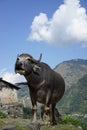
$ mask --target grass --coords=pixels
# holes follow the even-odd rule
[[[31,122],[28,119],[14,118],[14,119],[13,118],[3,118],[3,119],[0,119],[0,130],[4,127],[9,125],[12,125],[16,127],[16,130],[27,130],[27,129],[29,130],[26,126]],[[31,130],[31,129],[30,130]]]
[[[82,130],[87,130],[87,124],[85,123],[81,120],[75,117],[69,116],[63,116],[63,123],[61,124],[57,123],[59,124],[55,126],[44,126],[46,125],[42,126],[42,130],[81,130],[82,127]],[[1,118],[0,121],[0,130],[4,127],[8,125],[14,125],[16,128],[16,130],[33,130],[29,127],[30,119],[14,118],[16,119],[10,118]]]
[[[83,130],[87,130],[87,123],[86,123],[81,119],[76,117],[70,116],[64,116],[63,119],[63,124],[70,124],[74,126],[79,127],[79,126],[82,127]]]
[[[52,126],[49,127],[45,126],[44,125],[43,130],[79,130],[79,128],[75,127],[76,126],[65,124],[67,125],[58,124],[60,125]]]

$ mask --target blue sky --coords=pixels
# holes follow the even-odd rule
[[[42,61],[47,63],[53,68],[58,64],[62,62],[67,60],[80,58],[83,59],[87,59],[87,1],[85,0],[42,0],[44,1],[38,0],[0,0],[0,62],[0,76],[5,77],[5,79],[9,79],[7,77],[11,78],[14,74],[13,78],[17,77],[14,73],[14,66],[17,54],[26,53],[27,53],[31,54],[34,58],[38,59],[38,58],[41,52],[42,54]]]

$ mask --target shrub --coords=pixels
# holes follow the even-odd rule
[[[0,112],[0,118],[6,118],[6,115],[2,112]]]
[[[23,114],[23,119],[30,119],[30,116],[27,114]]]
[[[75,126],[80,126],[85,130],[87,130],[87,124],[82,120],[76,117],[70,116],[64,116],[63,119],[63,124],[71,124]]]

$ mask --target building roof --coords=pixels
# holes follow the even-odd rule
[[[1,78],[0,77],[0,82],[3,82],[6,86],[7,84],[10,88],[14,89],[13,88],[17,90],[21,89],[20,88],[13,84],[4,80]]]

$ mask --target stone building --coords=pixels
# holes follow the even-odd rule
[[[10,83],[6,81],[1,78],[0,79],[0,111],[1,111],[7,115],[16,116],[18,116],[24,112],[22,112],[23,110],[23,105],[22,104],[18,102],[17,95],[17,91],[21,88],[19,88],[13,84]]]

